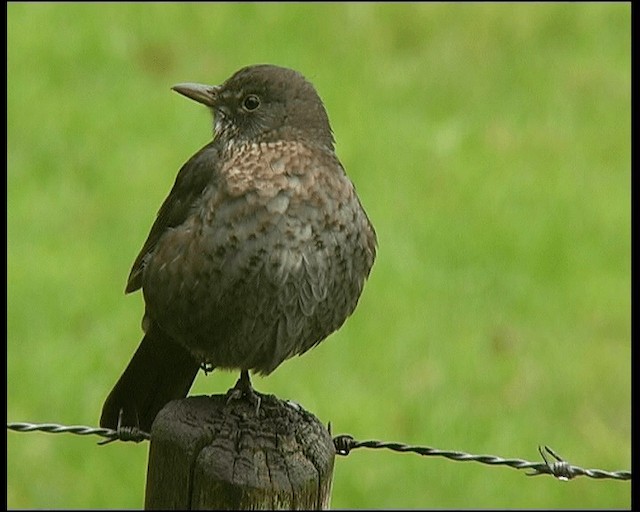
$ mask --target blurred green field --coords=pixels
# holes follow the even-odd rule
[[[315,84],[329,111],[340,156],[379,234],[379,256],[356,313],[339,331],[310,353],[285,363],[270,377],[253,379],[258,390],[296,401],[333,426],[333,433],[536,460],[538,444],[547,444],[578,466],[614,470],[631,468],[630,257],[631,99],[630,4],[126,4],[8,4],[7,121],[7,420],[96,425],[103,400],[140,341],[141,294],[122,295],[128,271],[181,164],[211,138],[211,120],[206,109],[169,91],[172,84],[187,81],[219,83],[243,65],[268,62],[298,69]],[[332,508],[630,508],[630,483],[580,478],[564,484],[549,477],[528,478],[517,470],[361,449],[335,461]],[[7,504],[9,508],[142,508],[148,444],[96,446],[97,438],[7,433]],[[222,393],[236,381],[234,373],[198,375],[192,394]]]

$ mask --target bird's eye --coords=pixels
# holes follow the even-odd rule
[[[260,101],[259,97],[253,94],[249,94],[244,100],[243,103],[243,107],[248,111],[252,111],[257,109],[260,105]]]

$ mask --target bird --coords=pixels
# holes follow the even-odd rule
[[[133,357],[104,402],[100,420],[101,427],[115,429],[132,427],[149,433],[156,415],[169,401],[186,397],[199,370],[240,370],[240,377],[229,395],[236,398],[252,393],[249,373],[268,375],[287,359],[305,353],[340,328],[355,309],[375,260],[378,242],[374,228],[335,150],[335,140],[326,109],[313,84],[297,71],[272,64],[258,64],[241,68],[219,86],[183,82],[172,87],[174,91],[209,108],[213,116],[213,138],[182,166],[131,269],[124,293],[142,290],[145,306],[142,324],[144,335]]]

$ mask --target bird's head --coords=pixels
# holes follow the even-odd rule
[[[240,69],[220,86],[213,86],[194,83],[183,83],[171,87],[177,92],[209,107],[214,115],[214,137],[219,138],[226,142],[234,141],[234,143],[297,139],[305,139],[312,140],[333,149],[334,140],[325,108],[313,85],[299,73],[291,69],[270,65],[255,65]]]

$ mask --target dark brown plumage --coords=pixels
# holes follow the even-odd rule
[[[294,70],[268,65],[258,65],[241,69],[219,87],[180,83],[174,90],[211,108],[214,118],[214,138],[181,168],[171,191],[161,207],[147,239],[133,265],[125,291],[131,292],[142,288],[146,306],[143,324],[145,335],[132,360],[104,404],[101,420],[102,427],[136,426],[148,432],[157,413],[168,401],[186,396],[200,366],[241,370],[246,385],[249,370],[267,375],[288,358],[306,352],[338,328],[354,310],[376,256],[376,235],[351,183],[334,152],[334,142],[326,111],[313,86]]]

